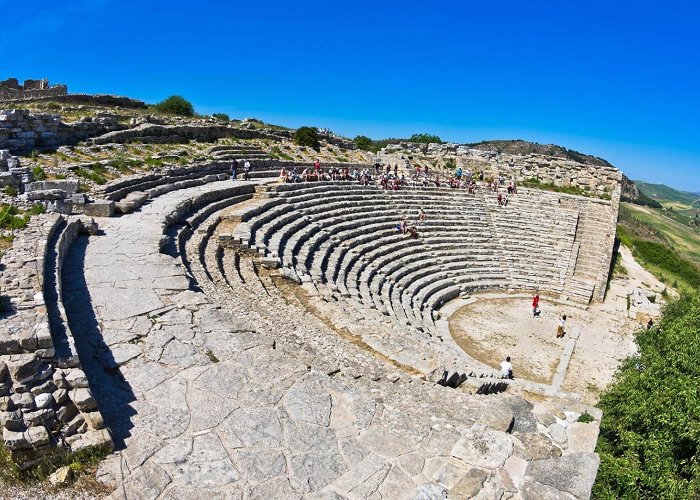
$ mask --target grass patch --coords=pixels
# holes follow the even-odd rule
[[[25,470],[20,470],[14,462],[4,443],[0,443],[0,483],[10,484],[33,483],[44,481],[54,472],[61,467],[69,466],[76,477],[91,471],[105,458],[111,453],[108,449],[100,447],[86,449],[75,453],[58,452],[42,459],[35,465]]]
[[[48,177],[47,176],[45,172],[41,166],[36,166],[32,168],[32,173],[35,181],[40,181],[44,180]]]
[[[568,194],[590,197],[609,200],[611,195],[598,193],[585,188],[580,188],[576,186],[558,186],[552,183],[545,183],[536,178],[531,178],[520,183],[521,186]]]
[[[673,282],[683,288],[700,288],[700,269],[677,253],[667,242],[663,241],[663,234],[660,238],[653,240],[649,239],[652,232],[636,232],[633,228],[622,223],[618,225],[617,233],[621,243],[630,248],[635,258],[648,270],[664,283]]]
[[[7,204],[0,204],[0,228],[9,230],[24,229],[32,216],[44,213],[45,209],[42,205],[35,205],[28,210],[24,211],[13,205]]]
[[[82,168],[78,168],[74,170],[75,175],[90,180],[95,183],[99,185],[105,184],[108,180],[106,176],[107,172],[106,168],[99,164],[95,164],[89,169]]]
[[[6,195],[12,197],[14,197],[18,195],[18,191],[16,187],[11,185],[6,185],[3,191]]]
[[[211,361],[214,363],[219,363],[220,361],[211,350],[206,350],[205,354],[209,359]]]
[[[146,165],[152,167],[157,167],[159,168],[163,166],[164,162],[165,161],[161,158],[154,158],[150,155],[144,159],[145,166]]]
[[[294,159],[288,154],[283,151],[282,151],[280,147],[276,145],[272,149],[272,153],[278,157],[278,158],[292,161]]]
[[[586,411],[578,417],[577,422],[586,423],[590,423],[594,421],[595,420],[593,416],[591,415]]]

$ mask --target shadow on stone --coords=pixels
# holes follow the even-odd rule
[[[85,278],[85,258],[90,239],[86,236],[80,236],[75,241],[64,262],[62,278],[64,305],[69,327],[73,335],[77,352],[83,369],[87,376],[94,397],[103,416],[106,426],[110,429],[116,450],[124,449],[124,440],[128,437],[133,426],[131,419],[137,412],[128,404],[136,400],[132,389],[123,376],[110,349],[104,341],[91,301]]]

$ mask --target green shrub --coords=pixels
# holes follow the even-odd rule
[[[181,96],[174,95],[169,97],[155,105],[154,108],[158,111],[162,113],[183,116],[194,116],[194,108],[192,104]]]
[[[586,411],[578,417],[577,422],[586,423],[590,423],[594,421],[595,420],[593,416],[591,415]]]
[[[62,107],[59,103],[51,101],[46,104],[46,108],[50,110],[60,110]]]
[[[278,158],[292,161],[294,159],[289,155],[287,153],[283,152],[279,146],[274,146],[272,149],[272,154],[276,155]]]
[[[214,113],[216,114],[212,114],[212,117],[219,121],[224,122],[229,122],[230,120],[230,118],[228,114],[222,113]]]
[[[45,172],[41,166],[34,166],[32,170],[33,176],[36,181],[40,181],[45,180],[47,176]]]
[[[294,140],[295,144],[302,146],[310,147],[316,150],[318,150],[320,147],[319,137],[317,129],[313,127],[304,126],[297,129],[294,134]]]
[[[355,144],[357,148],[362,150],[369,151],[373,148],[373,141],[369,137],[361,135],[357,135],[353,140],[354,145]]]
[[[409,141],[416,143],[436,143],[441,144],[444,142],[436,135],[427,134],[423,133],[424,134],[414,134],[410,137]]]
[[[74,170],[75,175],[83,178],[88,179],[99,185],[103,185],[107,182],[107,178],[100,172],[93,169],[86,169],[82,167]]]
[[[14,197],[18,195],[18,191],[16,187],[11,185],[8,185],[4,187],[4,192],[7,196]]]
[[[700,448],[700,388],[697,381],[700,376],[700,366],[697,353],[700,349],[700,297],[696,292],[685,294],[665,307],[661,320],[651,329],[642,329],[635,334],[640,353],[624,361],[612,386],[602,395],[599,405],[603,412],[597,451],[602,459],[593,493],[594,498],[648,498],[693,499],[700,495],[700,463],[697,455]]]

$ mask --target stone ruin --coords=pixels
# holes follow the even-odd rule
[[[25,80],[21,86],[16,78],[11,78],[0,82],[0,101],[5,101],[48,97],[63,96],[68,94],[68,89],[66,85],[60,84],[50,85],[48,79],[32,80]]]
[[[442,188],[403,188],[395,194],[344,182],[277,185],[279,168],[308,165],[271,159],[253,148],[219,145],[211,149],[215,159],[117,179],[95,189],[88,201],[76,181],[35,181],[10,152],[0,152],[0,178],[17,186],[22,195],[57,212],[34,217],[2,259],[0,282],[0,424],[3,440],[18,464],[27,468],[47,454],[96,447],[119,450],[100,465],[97,479],[114,488],[114,498],[238,496],[253,498],[497,498],[501,499],[589,498],[599,462],[595,449],[602,412],[561,391],[562,373],[549,383],[502,379],[496,370],[470,357],[455,344],[448,329],[450,317],[473,293],[488,292],[519,298],[539,289],[561,303],[585,305],[604,297],[613,246],[620,190],[619,171],[562,161],[463,154],[496,175],[538,176],[545,182],[574,183],[609,196],[605,199],[521,188],[507,208],[496,207],[491,193],[481,188],[474,194]],[[140,123],[103,133],[86,125],[95,143],[205,140],[259,131],[199,126]],[[11,140],[45,140],[32,115],[5,113]],[[393,227],[405,215],[413,216],[423,206],[431,214],[417,241],[404,238]],[[253,166],[253,181],[230,181],[228,174],[231,158],[249,158]],[[51,130],[57,143],[72,140],[61,124]],[[516,395],[522,390],[539,395],[532,403]],[[332,167],[364,168],[370,165],[337,164]],[[577,420],[584,412],[593,418],[589,424]]]
[[[0,291],[12,312],[3,318],[2,420],[4,441],[24,465],[51,451],[96,446],[119,448],[100,467],[98,479],[116,488],[119,497],[239,494],[263,498],[365,498],[377,493],[385,498],[589,498],[598,465],[595,448],[601,411],[568,398],[555,385],[538,385],[525,380],[503,381],[495,371],[471,358],[453,344],[446,329],[451,305],[480,290],[544,290],[584,304],[598,294],[609,267],[616,202],[523,189],[506,210],[493,207],[490,193],[469,194],[438,188],[405,189],[389,196],[376,189],[338,182],[278,186],[274,182],[279,164],[249,183],[231,181],[214,165],[177,168],[177,173],[127,177],[101,187],[100,196],[113,202],[133,204],[119,218],[99,217],[99,235],[92,219],[47,214],[36,218],[4,259]],[[429,207],[432,221],[417,243],[395,234],[395,220],[421,206]],[[304,297],[335,320],[324,322],[295,300]],[[543,394],[534,404],[510,393],[509,386]],[[528,226],[533,210],[546,225],[537,241]],[[583,412],[593,416],[591,424],[576,421]],[[518,238],[508,239],[502,228],[515,229]],[[485,251],[497,240],[500,252]],[[466,216],[470,224],[454,224]]]

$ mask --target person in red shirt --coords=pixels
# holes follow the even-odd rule
[[[541,311],[540,311],[538,307],[540,298],[538,293],[537,292],[533,298],[532,304],[533,310],[533,317],[539,317]]]

